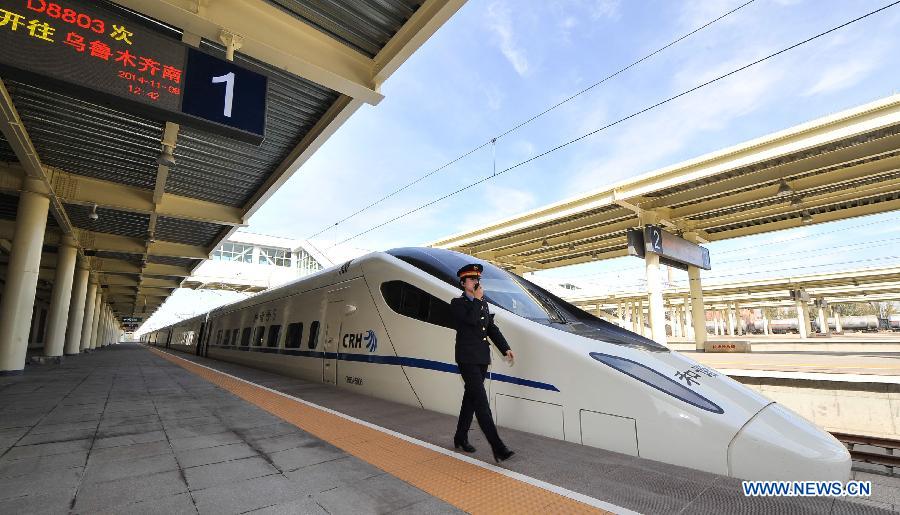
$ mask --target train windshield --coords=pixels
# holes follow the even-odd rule
[[[507,272],[489,263],[485,263],[481,279],[487,301],[522,317],[543,323],[564,322],[561,316],[547,310]],[[456,270],[474,261],[472,257],[451,251],[439,249],[403,248],[386,251],[390,254],[454,286],[459,287]]]
[[[481,279],[487,301],[525,318],[568,332],[589,338],[624,346],[638,348],[655,352],[669,352],[665,346],[584,311],[531,282],[489,263],[482,262],[484,268]],[[465,265],[479,260],[467,255],[445,249],[425,248],[398,248],[386,252],[458,288],[459,284],[456,271]]]

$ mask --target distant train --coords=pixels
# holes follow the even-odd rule
[[[862,316],[840,316],[841,327],[843,331],[872,332],[877,331],[884,326],[876,315],[866,315]],[[794,333],[798,332],[798,322],[796,318],[790,318],[786,319],[769,319],[769,331],[774,334],[786,333],[790,332]],[[759,334],[764,333],[763,320],[755,320],[751,326],[750,331]],[[819,324],[817,318],[810,321],[811,330],[815,332],[820,332]],[[836,330],[835,318],[828,318],[828,325],[831,332]]]
[[[888,319],[888,324],[889,328],[893,331],[900,331],[900,314],[896,314],[894,315],[890,315]]]
[[[857,332],[876,332],[880,330],[887,330],[900,331],[900,315],[893,315],[888,319],[880,319],[874,315],[865,315],[863,316],[840,316],[841,327],[844,332],[850,331]],[[769,333],[774,334],[799,333],[797,318],[785,318],[781,319],[768,319]],[[758,319],[748,324],[741,319],[740,323],[744,333],[763,334],[764,330],[763,320]],[[818,320],[813,318],[810,322],[811,331],[820,333]],[[716,321],[707,321],[707,333],[715,334]],[[835,318],[828,318],[829,331],[836,331]]]
[[[794,480],[848,480],[851,456],[839,441],[800,416],[730,378],[646,338],[583,311],[524,278],[485,262],[481,281],[499,326],[517,354],[514,366],[502,360],[493,345],[494,361],[486,385],[497,425],[627,454],[745,479]],[[462,396],[462,384],[454,358],[454,328],[448,301],[461,294],[455,271],[476,259],[456,252],[426,248],[407,248],[376,252],[143,336],[142,340],[150,344],[239,363],[455,416]]]

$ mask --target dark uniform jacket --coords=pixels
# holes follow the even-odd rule
[[[456,328],[455,360],[458,364],[491,364],[489,337],[504,356],[510,348],[505,338],[493,321],[494,315],[489,312],[488,303],[476,298],[470,301],[464,292],[461,296],[451,300],[451,310]]]

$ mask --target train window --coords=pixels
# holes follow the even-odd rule
[[[247,328],[243,328],[241,336],[241,347],[248,347],[250,342],[252,328],[248,327]]]
[[[553,320],[557,316],[555,311],[544,306],[518,283],[511,274],[489,263],[485,263],[480,282],[486,293],[485,298],[489,303],[499,306],[519,316],[546,324],[552,320],[560,323],[564,320]],[[459,289],[460,286],[456,273],[458,268],[472,262],[472,258],[456,252],[443,249],[400,248],[387,251],[387,253]]]
[[[715,403],[681,384],[653,369],[635,361],[620,357],[596,352],[591,352],[590,356],[596,360],[645,384],[694,406],[707,411],[720,414],[724,413],[723,409]]]
[[[233,346],[237,346],[238,344],[238,335],[239,329],[233,329],[231,333],[231,345]]]
[[[288,324],[285,341],[285,348],[299,348],[301,344],[303,328],[303,323],[296,323]]]
[[[311,349],[315,349],[317,345],[317,340],[319,328],[319,321],[313,321],[310,327],[310,331],[308,343],[308,347]]]
[[[400,281],[389,281],[381,285],[382,294],[386,302],[392,310],[402,315],[435,325],[453,329],[452,317],[449,304],[426,292],[413,285]]]
[[[221,345],[222,341],[223,334],[223,330],[218,330],[217,332],[216,341],[216,345]]]
[[[405,315],[423,321],[427,320],[429,307],[428,294],[421,290],[405,283],[401,289],[401,297],[400,312]]]
[[[260,346],[263,344],[265,328],[264,326],[258,326],[255,331],[255,335],[253,341],[253,346]]]
[[[230,339],[231,331],[230,331],[226,329],[224,332],[224,338],[222,344],[224,346],[228,346],[230,343]]]
[[[277,347],[279,339],[281,326],[279,325],[271,325],[269,329],[267,341],[267,347]]]

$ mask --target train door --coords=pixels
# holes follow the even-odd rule
[[[174,329],[171,329],[167,331],[167,336],[165,344],[165,348],[168,349],[170,348],[170,345],[174,331]]]
[[[323,350],[323,382],[329,384],[336,384],[337,370],[338,352],[340,341],[341,330],[344,314],[344,302],[343,295],[345,291],[344,289],[328,292],[325,319],[325,334]]]
[[[204,340],[206,335],[207,322],[202,322],[200,328],[196,342],[195,355],[199,356],[203,355]]]

